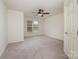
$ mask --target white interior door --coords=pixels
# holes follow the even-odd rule
[[[12,43],[17,42],[24,41],[24,13],[22,12],[12,10],[8,10],[8,43]]]
[[[78,50],[77,45],[77,40],[78,42],[77,38],[78,40],[77,36],[78,26],[77,27],[78,23],[77,15],[78,17],[77,12],[77,0],[72,0],[66,1],[68,0],[65,1],[64,12],[65,12],[64,17],[65,17],[64,24],[64,49],[65,53],[69,56],[70,59],[77,59],[77,48]]]

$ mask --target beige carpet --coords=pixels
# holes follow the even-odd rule
[[[7,48],[2,57],[3,58],[0,58],[1,59],[68,59],[68,57],[64,54],[63,47],[63,41],[52,38],[50,38],[43,36],[35,36],[37,37],[33,37],[25,38],[25,41],[23,42],[11,44],[9,44]]]

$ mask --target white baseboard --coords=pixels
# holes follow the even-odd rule
[[[39,36],[43,36],[43,34],[40,34],[36,35],[24,36],[24,38],[31,37]]]
[[[54,37],[47,35],[43,35],[49,37],[50,38],[54,38],[58,40],[62,40],[63,41],[65,39],[62,39]]]
[[[22,41],[16,41],[8,42],[8,44],[16,43],[20,42],[24,42],[24,40],[20,40]]]

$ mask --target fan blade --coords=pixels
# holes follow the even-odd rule
[[[44,17],[43,13],[41,16],[42,17]]]
[[[41,12],[41,9],[37,10],[40,12]]]
[[[42,14],[51,14],[48,12],[44,13]]]
[[[41,11],[42,12],[44,12],[43,8]]]

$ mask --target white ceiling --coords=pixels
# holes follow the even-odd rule
[[[64,8],[64,0],[5,0],[6,4],[7,4],[8,8],[16,10],[23,11],[24,12],[26,16],[32,16],[34,14],[32,12],[37,10],[40,9],[49,10],[47,11],[51,12],[52,15],[55,14],[62,12],[63,12]]]

